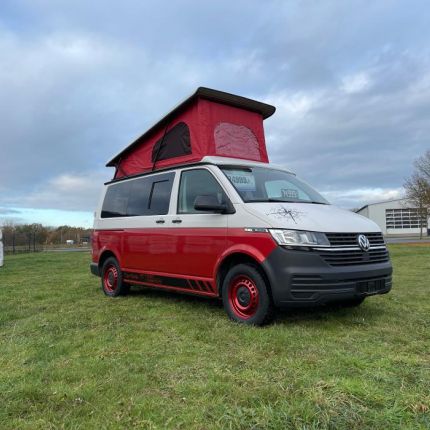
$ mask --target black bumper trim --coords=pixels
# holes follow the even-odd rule
[[[392,268],[390,261],[379,263],[334,267],[325,262],[318,253],[310,251],[288,250],[278,246],[262,264],[270,283],[274,304],[279,307],[290,306],[316,305],[355,298],[387,293],[391,290],[392,284],[391,276]]]

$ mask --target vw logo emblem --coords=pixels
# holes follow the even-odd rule
[[[370,243],[368,238],[364,234],[360,234],[359,236],[358,234],[357,241],[359,246],[362,250],[366,252],[368,251],[370,247]]]

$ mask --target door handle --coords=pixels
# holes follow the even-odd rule
[[[156,220],[156,223],[159,224],[164,224],[165,222],[165,220],[163,219],[160,219]]]
[[[172,220],[172,223],[180,223],[183,221],[180,219],[176,219]]]

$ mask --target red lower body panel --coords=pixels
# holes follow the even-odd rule
[[[216,262],[217,256],[225,250],[227,228],[152,228],[148,229],[128,229],[124,231],[122,257],[122,267],[132,270],[142,270],[168,274],[188,275],[200,277],[212,277],[213,266]]]
[[[262,262],[276,246],[270,234],[266,232],[248,232],[241,228],[230,229],[224,228],[150,228],[146,229],[128,229],[112,231],[97,230],[94,235],[93,252],[93,261],[98,261],[103,252],[107,250],[114,252],[120,263],[121,268],[124,273],[124,280],[130,283],[209,296],[217,296],[216,275],[218,270],[224,259],[235,253],[246,254],[258,262]]]

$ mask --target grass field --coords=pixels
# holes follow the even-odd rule
[[[430,246],[390,246],[395,271],[393,291],[388,295],[370,298],[358,309],[303,310],[282,314],[273,325],[263,328],[246,327],[229,322],[219,302],[140,289],[125,298],[107,299],[99,288],[99,279],[89,274],[89,253],[47,253],[7,256],[5,268],[0,269],[0,429],[101,429],[105,428],[186,429],[430,429]]]

